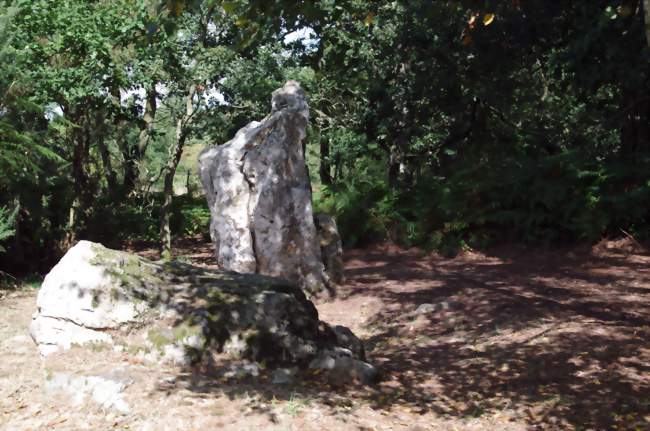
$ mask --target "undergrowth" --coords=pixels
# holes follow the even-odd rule
[[[389,187],[384,173],[370,170],[323,189],[316,201],[316,209],[335,214],[346,246],[359,246],[388,239],[405,246],[418,246],[452,255],[464,248],[482,248],[498,242],[517,242],[548,245],[569,242],[594,242],[608,235],[617,236],[623,230],[639,239],[649,237],[648,220],[650,216],[647,204],[650,199],[650,159],[636,159],[633,164],[618,161],[604,162],[582,158],[571,152],[542,158],[514,157],[462,166],[446,176],[431,176],[417,182],[396,188]]]

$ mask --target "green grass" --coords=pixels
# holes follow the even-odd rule
[[[283,407],[283,412],[288,415],[294,417],[298,416],[310,403],[310,400],[307,398],[302,398],[298,397],[295,393],[292,393],[289,399]]]
[[[8,274],[0,272],[0,290],[23,292],[27,292],[37,290],[39,289],[43,281],[43,276],[36,274],[20,278],[15,278]]]

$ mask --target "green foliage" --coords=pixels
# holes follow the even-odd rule
[[[345,246],[356,246],[384,240],[388,238],[390,233],[390,223],[396,220],[395,206],[391,205],[392,201],[390,192],[384,180],[378,178],[366,177],[348,183],[344,183],[336,189],[323,186],[324,194],[321,199],[316,201],[316,210],[335,215]]]
[[[110,201],[108,197],[104,197],[93,206],[93,211],[88,217],[81,232],[82,237],[99,242],[111,247],[119,247],[126,243],[138,242],[149,243],[155,243],[159,236],[159,212],[163,199],[162,193],[154,192],[145,200],[135,196],[128,200],[117,203]],[[199,234],[208,235],[209,231],[210,214],[203,196],[193,196],[188,194],[175,197],[171,210],[171,228],[173,237],[192,236]]]
[[[39,0],[34,2],[14,1],[11,8],[0,7],[0,167],[4,174],[0,180],[0,205],[13,205],[18,201],[22,207],[15,253],[7,253],[0,264],[22,272],[48,268],[72,242],[81,237],[104,240],[116,247],[130,240],[153,240],[159,228],[160,205],[159,190],[176,157],[174,146],[181,136],[203,146],[214,140],[211,116],[222,107],[210,99],[236,53],[233,47],[233,23],[201,5],[174,16],[163,13],[150,1],[89,2],[77,0],[54,2]],[[193,116],[179,124],[185,113],[188,89],[193,84],[197,89]],[[195,226],[187,230],[198,231],[200,213],[181,215],[173,204],[171,220],[189,218]],[[145,107],[154,88],[158,115]]]
[[[407,246],[418,245],[452,254],[465,247],[484,247],[494,242],[513,241],[547,244],[570,241],[597,241],[604,235],[619,235],[619,227],[631,231],[640,238],[650,238],[650,230],[646,222],[650,217],[650,209],[647,204],[650,198],[650,160],[642,160],[634,167],[617,162],[601,164],[572,151],[538,160],[522,158],[499,159],[494,163],[472,166],[453,172],[448,178],[432,177],[419,182],[407,190],[393,190],[386,185],[384,175],[362,175],[364,179],[348,180],[336,189],[328,190],[324,197],[317,197],[319,209],[338,215],[339,229],[348,245],[357,245],[389,238]]]
[[[0,195],[0,208],[22,208],[12,222],[6,209],[0,215],[0,239],[15,229],[12,253],[3,253],[1,265],[25,270],[46,269],[76,235],[117,246],[130,241],[159,239],[163,187],[170,196],[170,173],[177,193],[187,188],[187,194],[173,197],[170,209],[172,235],[206,234],[209,215],[202,198],[196,198],[195,162],[198,149],[228,141],[238,128],[269,113],[270,92],[288,79],[298,79],[310,95],[311,116],[307,156],[317,209],[335,213],[347,246],[389,239],[408,245],[421,245],[451,254],[466,247],[481,247],[495,241],[553,242],[590,241],[625,230],[640,238],[648,235],[650,191],[650,50],[645,42],[642,8],[633,8],[627,0],[478,2],[471,0],[436,3],[424,0],[406,2],[354,0],[332,1],[148,1],[15,0],[0,5]],[[285,33],[298,29],[310,33],[309,39],[285,43]],[[177,143],[183,142],[191,154],[179,157]]]
[[[175,201],[172,216],[172,231],[179,236],[188,236],[203,235],[205,240],[209,239],[209,226],[211,217],[210,212],[206,204],[204,196],[193,196],[188,194],[178,197]]]
[[[2,246],[2,242],[11,237],[16,233],[14,227],[18,212],[19,208],[17,207],[12,211],[4,207],[0,207],[0,253],[7,250]]]
[[[454,2],[432,8],[428,2],[346,2],[336,20],[314,26],[321,43],[316,51],[306,56],[318,70],[316,87],[327,88],[317,108],[328,116],[325,121],[316,116],[316,140],[329,143],[329,154],[320,161],[332,163],[334,184],[315,194],[318,205],[339,215],[340,228],[353,244],[389,237],[401,243],[422,245],[452,253],[465,247],[481,247],[495,241],[555,242],[568,241],[593,241],[628,229],[641,237],[648,234],[648,159],[650,152],[648,106],[650,51],[645,42],[641,9],[630,9],[625,2],[504,2],[488,5],[481,2]],[[323,2],[321,7],[330,12],[340,5]]]

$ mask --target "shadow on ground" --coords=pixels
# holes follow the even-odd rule
[[[614,253],[593,253],[589,250],[520,253],[515,250],[496,250],[488,255],[469,254],[452,260],[437,258],[419,258],[413,254],[379,253],[352,255],[348,295],[359,295],[367,288],[383,299],[385,307],[371,322],[377,333],[368,341],[376,346],[372,353],[398,381],[397,388],[405,393],[401,400],[444,415],[469,417],[511,408],[532,426],[539,428],[618,429],[648,429],[650,425],[650,280],[650,258],[642,255],[622,255]],[[431,313],[413,313],[423,303],[444,304]]]
[[[383,246],[372,250],[351,251],[347,256],[347,284],[341,288],[337,306],[344,312],[357,313],[358,309],[343,309],[358,297],[379,298],[382,307],[364,322],[370,361],[384,369],[384,381],[371,388],[332,388],[315,376],[287,387],[266,383],[271,377],[262,371],[262,378],[223,382],[204,370],[188,369],[177,380],[193,392],[222,394],[234,398],[254,393],[264,401],[299,399],[314,400],[337,409],[349,409],[353,400],[377,409],[403,408],[422,414],[430,413],[449,419],[470,419],[507,412],[511,419],[532,429],[650,429],[650,257],[642,253],[619,253],[615,251],[583,249],[544,251],[536,250],[498,249],[486,254],[467,253],[452,260]]]
[[[537,429],[650,430],[650,256],[640,251],[622,251],[615,248],[555,250],[496,249],[483,254],[466,253],[452,260],[389,247],[379,247],[369,250],[357,250],[347,253],[347,281],[334,301],[320,305],[322,319],[338,324],[337,316],[347,315],[365,337],[370,361],[384,369],[384,381],[371,388],[332,388],[317,375],[305,375],[305,380],[289,385],[272,385],[270,370],[262,370],[259,378],[223,378],[223,370],[233,364],[223,358],[211,368],[199,367],[181,370],[173,379],[161,381],[157,389],[163,393],[184,389],[195,395],[222,395],[234,399],[257,398],[258,402],[244,404],[250,409],[237,414],[245,415],[266,414],[271,422],[278,421],[275,399],[289,415],[311,404],[345,414],[365,406],[381,412],[409,411],[409,421],[421,414],[428,424],[435,415],[465,430],[464,420],[491,418],[502,414],[516,425],[513,429]],[[192,261],[197,245],[189,242],[186,248],[178,251]],[[358,304],[372,300],[377,307],[364,316]],[[209,255],[209,245],[202,244],[201,258]],[[181,314],[197,314],[197,309],[178,309]],[[203,269],[197,269],[196,277],[203,275]],[[472,429],[504,429],[485,427]]]

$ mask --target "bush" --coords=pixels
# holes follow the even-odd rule
[[[209,227],[211,215],[204,196],[196,197],[189,195],[178,196],[174,198],[173,213],[172,212],[171,226],[173,235],[181,235],[194,236],[198,234],[203,235],[205,240],[209,239]]]
[[[83,233],[84,238],[100,242],[111,247],[120,247],[129,242],[148,242],[157,243],[159,239],[159,211],[162,205],[163,198],[162,193],[152,193],[146,201],[141,197],[132,197],[116,204],[108,197],[104,198],[93,207],[93,212],[85,223],[86,227]],[[210,213],[204,198],[191,196],[187,194],[173,197],[170,225],[173,237],[188,235],[204,234],[208,239],[210,218]]]
[[[4,207],[0,207],[0,253],[7,250],[2,246],[2,242],[10,238],[15,234],[14,225],[18,212],[19,208],[17,206],[11,213],[8,208]]]
[[[619,235],[621,228],[643,239],[649,236],[650,161],[640,158],[632,164],[615,161],[608,162],[598,161],[567,151],[557,155],[540,157],[516,155],[474,165],[459,166],[445,178],[432,176],[407,187],[390,190],[381,172],[368,170],[324,191],[315,204],[316,208],[335,214],[345,245],[354,246],[389,239],[406,246],[421,246],[451,255],[466,247],[482,248],[497,242],[522,242],[532,244],[548,244],[579,241],[594,242],[608,235]]]

